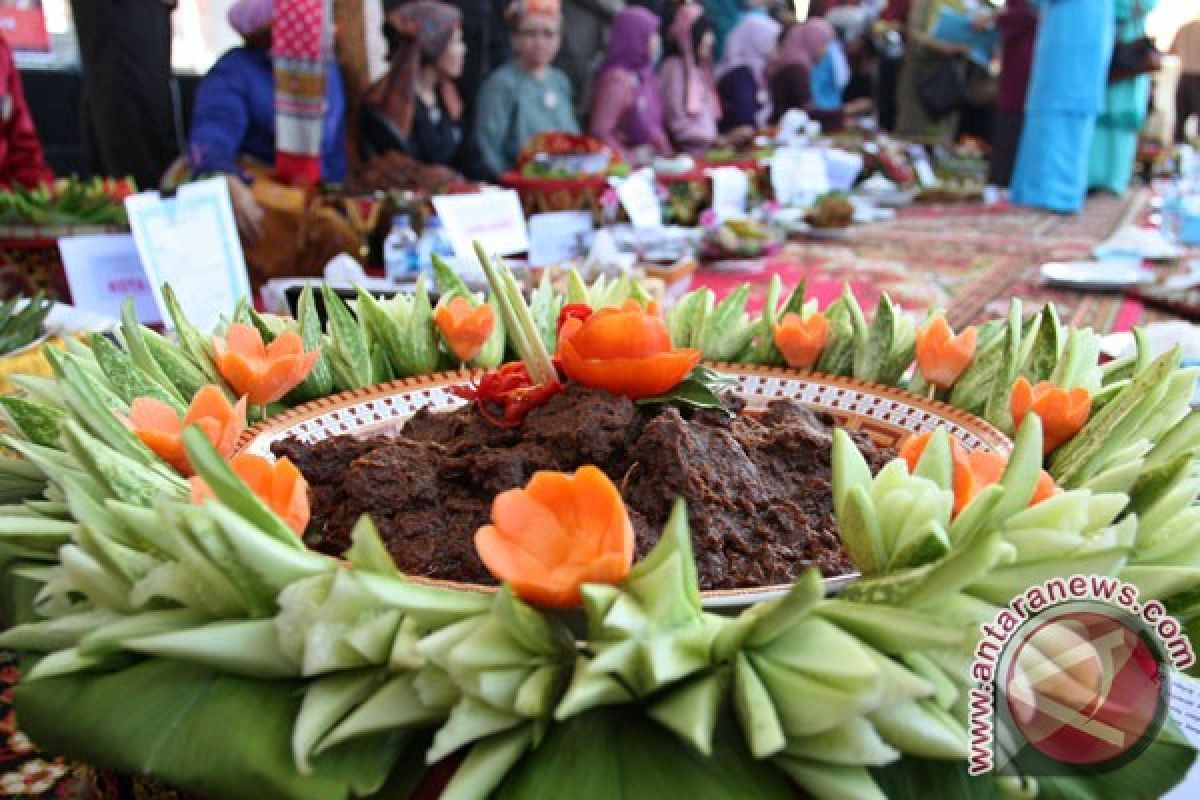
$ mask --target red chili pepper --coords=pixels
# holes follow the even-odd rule
[[[593,309],[587,303],[571,303],[564,306],[561,310],[558,316],[555,330],[560,332],[565,322],[569,319],[578,319],[581,323],[586,321],[593,313]]]
[[[513,362],[485,373],[476,385],[469,387],[454,387],[450,390],[456,395],[475,402],[484,418],[497,427],[509,429],[519,427],[529,411],[542,405],[566,387],[556,380],[541,384],[534,384],[525,365],[520,362]]]

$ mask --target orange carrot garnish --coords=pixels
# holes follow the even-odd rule
[[[467,362],[474,358],[487,342],[495,328],[496,315],[491,306],[485,303],[476,307],[465,296],[456,295],[448,301],[439,303],[434,315],[435,325],[453,354],[461,362]]]
[[[298,535],[303,535],[310,518],[310,509],[307,481],[290,460],[285,457],[272,463],[261,457],[243,452],[228,462],[232,471],[242,479],[256,496],[260,499]],[[193,476],[190,480],[192,503],[199,504],[216,497],[203,478]]]
[[[968,451],[959,443],[951,437],[953,468],[954,515],[960,513],[986,488],[1000,481],[1008,465],[1008,459],[990,451]],[[910,472],[915,470],[932,436],[931,431],[909,437],[899,448],[898,455],[907,462]],[[1036,486],[1030,505],[1035,505],[1059,492],[1050,475],[1043,470]]]
[[[817,362],[828,341],[830,327],[827,318],[821,313],[814,313],[803,319],[796,313],[787,313],[773,329],[774,342],[789,366],[798,369],[809,369]]]
[[[678,385],[701,360],[702,352],[692,349],[673,349],[665,322],[656,314],[643,308],[634,301],[628,301],[622,309],[604,309],[594,313],[567,336],[560,335],[559,348],[563,369],[570,378],[584,385],[637,399],[662,395]]]
[[[580,604],[580,588],[587,583],[617,584],[628,574],[634,556],[634,534],[632,524],[616,486],[596,467],[584,466],[572,475],[556,472],[537,472],[526,487],[503,492],[493,500],[492,523],[479,528],[474,541],[481,560],[493,575],[509,584],[519,597],[537,605],[552,607],[571,607]]]
[[[234,390],[247,396],[252,404],[263,405],[277,401],[305,379],[315,366],[320,351],[305,352],[301,338],[294,332],[284,332],[268,345],[264,345],[261,335],[256,328],[243,324],[229,325],[226,338],[214,337],[212,341],[217,369]]]
[[[1049,382],[1042,382],[1033,387],[1023,375],[1017,379],[1013,386],[1010,404],[1014,425],[1019,428],[1026,414],[1031,411],[1040,417],[1043,425],[1043,452],[1047,455],[1075,436],[1089,420],[1092,403],[1091,395],[1085,388],[1079,387],[1070,390],[1062,389]]]
[[[183,431],[193,425],[199,428],[222,456],[229,457],[246,425],[246,397],[241,398],[236,405],[230,404],[224,393],[215,385],[206,385],[197,392],[184,416],[181,420],[173,407],[155,398],[145,397],[136,398],[131,405],[127,426],[148,447],[183,475],[190,475],[193,471],[187,457],[182,437]]]
[[[947,389],[954,385],[973,358],[977,341],[977,329],[971,326],[956,336],[943,317],[936,317],[917,333],[915,353],[919,369],[928,383],[941,389]]]

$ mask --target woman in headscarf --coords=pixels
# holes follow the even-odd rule
[[[610,34],[609,50],[605,61],[596,77],[589,130],[589,134],[621,152],[647,147],[659,155],[671,155],[672,149],[664,125],[658,80],[653,67],[662,45],[658,32],[661,19],[649,10],[639,7],[628,7],[615,18]]]
[[[275,9],[273,0],[239,0],[228,11],[229,24],[244,38],[244,46],[231,49],[217,61],[198,86],[193,112],[189,144],[191,166],[196,173],[222,173],[241,176],[243,165],[249,161],[270,169],[276,162],[276,95],[275,72],[271,49]],[[347,169],[344,120],[345,99],[341,80],[335,63],[330,63],[326,72],[325,107],[320,149],[321,177],[328,182],[339,183],[345,180]]]
[[[580,133],[571,101],[571,88],[566,75],[552,65],[560,44],[562,18],[558,0],[523,0],[513,19],[513,39],[517,60],[496,70],[484,83],[478,100],[475,135],[480,153],[490,178],[495,179],[511,169],[521,148],[536,134],[547,132]]]
[[[747,126],[759,129],[768,124],[771,114],[771,102],[767,85],[766,68],[771,58],[781,31],[781,25],[770,17],[760,14],[751,14],[744,17],[727,37],[724,56],[717,72],[717,86],[723,109],[721,128],[723,132]]]
[[[833,25],[823,18],[815,18],[803,23],[800,27],[806,38],[808,51],[812,62],[811,81],[814,108],[825,111],[837,111],[843,107],[843,93],[851,78],[851,69],[844,50]]]
[[[794,109],[803,110],[818,119],[826,126],[840,127],[842,121],[840,90],[821,84],[821,91],[826,93],[823,104],[817,96],[817,67],[828,59],[837,43],[834,28],[824,19],[814,19],[804,23],[793,26],[786,32],[775,55],[768,64],[766,75],[771,97],[771,123],[776,124],[787,111]],[[831,95],[837,90],[837,103]]]
[[[437,0],[419,0],[393,9],[385,17],[384,31],[388,42],[390,71],[367,90],[360,122],[361,150],[367,160],[395,150],[419,162],[451,167],[470,177],[480,176],[481,170],[473,145],[463,131],[463,104],[455,84],[463,69],[466,52],[458,9]]]
[[[715,35],[702,7],[697,3],[686,3],[677,12],[668,31],[667,40],[668,57],[663,62],[659,76],[666,127],[677,150],[702,156],[718,141],[718,123],[721,113],[713,75],[713,59]]]
[[[1089,168],[1089,187],[1120,195],[1125,192],[1133,175],[1137,152],[1138,136],[1146,120],[1149,106],[1151,79],[1149,73],[1111,83],[1107,86],[1104,109],[1098,119],[1092,147]],[[1115,0],[1115,16],[1118,42],[1132,42],[1146,35],[1146,16],[1156,7],[1158,0]]]
[[[1043,0],[1021,138],[1011,190],[1012,202],[1066,214],[1081,209],[1088,185],[1088,163],[1097,117],[1103,108],[1108,70],[1115,40],[1115,20],[1111,0]]]
[[[304,154],[277,151],[280,115],[277,100],[275,60],[272,53],[272,30],[276,16],[275,0],[239,0],[230,7],[227,18],[232,28],[242,36],[245,44],[222,55],[199,84],[193,108],[187,162],[193,174],[225,173],[237,225],[248,251],[264,236],[266,213],[249,184],[253,177],[273,171],[286,182],[304,175],[297,183],[312,184],[318,177],[332,183],[342,183],[348,174],[344,123],[346,100],[337,64],[330,59],[324,82],[325,101],[323,114],[318,121],[316,111],[306,107],[304,117],[285,117],[284,140],[306,149]],[[319,153],[310,133],[320,123]]]

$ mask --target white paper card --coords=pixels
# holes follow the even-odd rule
[[[824,151],[823,155],[825,160],[830,189],[836,191],[850,191],[856,183],[864,165],[864,159],[862,155],[855,153],[851,153],[835,148],[831,148]]]
[[[771,170],[771,179],[776,198],[782,206],[807,206],[818,196],[830,190],[826,162],[821,150],[813,148],[782,148],[773,155]]]
[[[433,206],[453,246],[460,274],[478,261],[474,248],[474,242],[478,241],[489,254],[497,256],[508,256],[528,250],[529,242],[525,218],[518,194],[512,190],[498,190],[468,194],[439,196],[432,199]],[[474,270],[478,275],[482,275],[481,270]]]
[[[1172,673],[1170,680],[1169,712],[1171,717],[1179,726],[1186,738],[1196,747],[1200,747],[1200,682],[1180,673]],[[1183,782],[1164,796],[1164,800],[1189,800],[1200,795],[1200,765],[1194,765]]]
[[[201,331],[208,332],[216,326],[222,314],[231,314],[238,301],[250,295],[250,286],[225,178],[213,178],[181,186],[173,198],[163,198],[156,192],[145,192],[126,198],[125,203],[134,240],[159,310],[164,320],[169,320],[161,295],[162,284],[169,283],[179,299],[183,312]]]
[[[749,193],[749,179],[747,173],[737,167],[720,167],[708,171],[712,184],[712,208],[718,222],[744,217]]]
[[[618,198],[635,229],[659,228],[662,226],[662,211],[657,194],[653,171],[649,169],[642,169],[631,174],[617,185]]]
[[[926,188],[935,187],[938,183],[937,176],[928,160],[924,159],[918,159],[913,163],[913,167],[917,180],[921,187]]]
[[[136,317],[141,323],[156,324],[162,321],[150,284],[146,277],[133,237],[129,234],[100,234],[60,238],[58,244],[73,304],[78,309],[115,319],[120,317],[122,306],[126,299],[133,297]]]
[[[564,211],[536,214],[529,217],[529,263],[533,266],[547,266],[561,263],[583,254],[584,241],[594,230],[592,214],[586,211]]]

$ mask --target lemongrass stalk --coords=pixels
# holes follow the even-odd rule
[[[523,328],[523,333],[530,345],[531,355],[538,363],[538,370],[544,373],[544,378],[535,378],[539,384],[557,379],[557,374],[531,312],[524,299],[523,294],[512,272],[501,262],[499,274],[504,281],[509,293],[517,319],[517,323]]]
[[[481,243],[475,241],[474,245],[477,257],[495,296],[498,309],[507,332],[512,338],[514,347],[519,357],[530,367],[532,377],[533,364],[529,364],[526,356],[529,351],[529,344],[524,338],[524,329],[518,325],[511,299],[507,290],[507,286],[500,278],[493,263]]]
[[[557,373],[544,346],[528,307],[515,280],[506,266],[495,263],[478,241],[474,243],[477,256],[484,270],[495,297],[506,329],[513,338],[514,346],[518,354],[529,370],[531,378],[537,385],[557,380]]]

